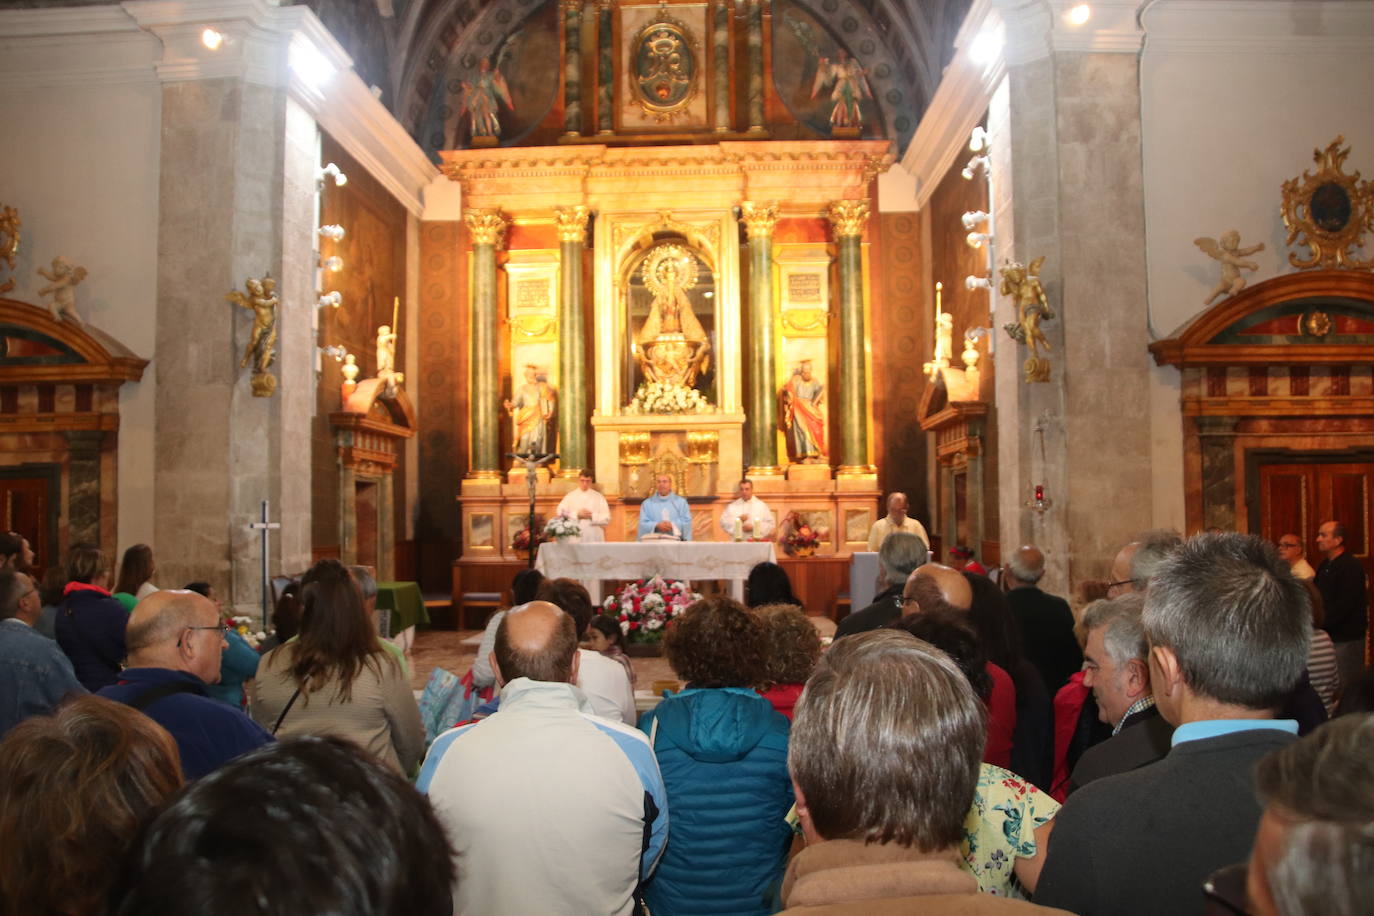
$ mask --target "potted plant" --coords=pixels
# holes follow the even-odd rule
[[[812,526],[808,521],[794,510],[785,518],[780,530],[779,540],[788,556],[807,557],[813,555],[821,542],[820,531]]]
[[[560,543],[567,541],[572,542],[580,542],[581,530],[580,523],[575,519],[560,515],[555,515],[545,526],[543,532],[544,540],[555,540]]]

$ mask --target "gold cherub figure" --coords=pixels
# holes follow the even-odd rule
[[[1203,303],[1206,307],[1222,295],[1234,295],[1246,287],[1247,281],[1240,270],[1257,270],[1258,264],[1245,257],[1265,249],[1264,243],[1240,249],[1240,234],[1236,229],[1224,231],[1218,241],[1206,236],[1193,239],[1195,245],[1210,257],[1221,263],[1220,280]]]
[[[1004,328],[1013,339],[1027,344],[1031,353],[1024,365],[1027,382],[1046,382],[1050,380],[1050,361],[1039,353],[1040,347],[1049,352],[1052,348],[1040,328],[1041,322],[1055,317],[1038,276],[1039,271],[1045,260],[1043,256],[1032,261],[1028,267],[1016,262],[1010,262],[1000,269],[1001,278],[1000,294],[1012,296],[1019,321],[1006,324]]]
[[[38,295],[43,296],[51,294],[53,299],[49,304],[53,319],[58,321],[69,318],[77,324],[83,324],[75,308],[74,287],[85,279],[87,272],[84,267],[74,266],[64,257],[59,255],[53,259],[50,271],[40,267],[36,271],[51,283],[38,291]]]
[[[6,263],[10,270],[14,270],[21,237],[20,232],[21,221],[17,209],[5,205],[0,211],[0,260]],[[0,294],[14,289],[16,279],[12,276],[0,285]]]
[[[236,290],[225,295],[225,299],[254,313],[254,321],[249,342],[240,363],[240,368],[246,368],[252,363],[254,368],[252,386],[254,396],[269,397],[275,389],[275,378],[267,371],[273,361],[274,355],[273,349],[277,340],[277,309],[280,301],[275,292],[275,280],[269,275],[261,279],[247,278],[245,284],[247,295]]]

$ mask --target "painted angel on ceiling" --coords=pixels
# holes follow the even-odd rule
[[[513,109],[513,103],[507,82],[498,68],[493,68],[489,59],[484,57],[479,61],[479,71],[475,82],[462,81],[461,86],[460,118],[465,111],[471,118],[471,136],[476,137],[500,137],[500,125],[498,114],[500,103],[504,102],[508,109]]]
[[[814,100],[820,91],[827,86],[831,86],[830,98],[833,104],[829,120],[832,128],[860,129],[863,122],[861,103],[863,98],[872,98],[872,93],[866,78],[866,70],[841,47],[833,61],[825,57],[820,58],[810,97]]]

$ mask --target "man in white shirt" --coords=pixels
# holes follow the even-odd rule
[[[633,689],[626,670],[620,663],[593,650],[579,648],[577,674],[573,683],[582,690],[594,713],[604,718],[634,726],[638,720]],[[587,590],[577,581],[565,577],[544,581],[537,593],[537,599],[557,606],[573,618],[578,642],[584,640],[595,610]]]
[[[867,550],[877,552],[888,535],[897,531],[905,531],[916,535],[929,549],[929,536],[921,523],[907,515],[908,501],[906,494],[901,492],[892,492],[887,499],[888,516],[874,523],[868,538]]]
[[[590,469],[584,469],[579,472],[578,488],[567,493],[560,502],[556,511],[557,515],[578,520],[582,542],[603,542],[605,538],[604,531],[610,521],[610,513],[609,506],[604,496],[598,491],[592,488],[593,476]]]
[[[762,540],[771,537],[775,528],[775,521],[772,512],[764,502],[753,495],[753,482],[746,478],[740,481],[738,497],[729,504],[722,514],[720,521],[721,528],[728,537],[737,540]]]
[[[1298,535],[1290,533],[1281,535],[1277,543],[1279,555],[1287,562],[1296,578],[1309,580],[1315,578],[1315,571],[1306,560],[1303,542]]]

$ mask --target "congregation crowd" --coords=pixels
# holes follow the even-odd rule
[[[1352,916],[1374,912],[1374,692],[1365,668],[1366,578],[1337,521],[1320,526],[1321,565],[1312,569],[1295,534],[1271,544],[1247,534],[1144,532],[1119,552],[1109,580],[1079,609],[1040,589],[1047,559],[1028,544],[992,573],[934,563],[925,538],[898,519],[877,545],[883,590],[830,633],[805,612],[781,566],[760,563],[749,577],[743,603],[715,595],[694,601],[667,627],[662,650],[683,686],[640,715],[619,621],[600,615],[582,584],[523,571],[513,583],[513,606],[491,618],[467,682],[483,701],[447,730],[427,736],[404,652],[377,634],[374,583],[367,570],[321,559],[281,596],[270,639],[255,648],[230,628],[208,586],[157,590],[151,550],[131,547],[115,578],[99,549],[82,545],[35,583],[26,541],[0,535],[0,914],[712,914],[1223,914]]]

